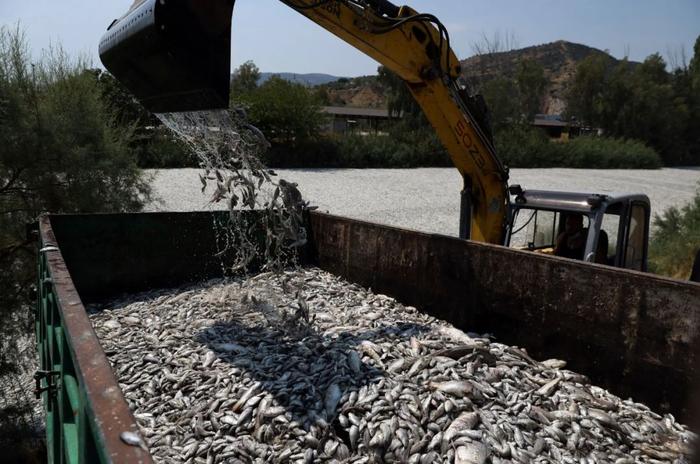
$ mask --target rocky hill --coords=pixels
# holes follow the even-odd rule
[[[578,63],[592,55],[599,55],[608,60],[611,67],[620,62],[606,52],[588,46],[565,41],[558,41],[552,43],[499,53],[477,55],[462,61],[463,75],[472,85],[476,87],[497,76],[515,77],[519,62],[523,60],[532,60],[542,65],[544,69],[548,84],[544,105],[540,112],[548,114],[561,114],[565,108],[564,97],[575,74]]]
[[[561,40],[556,42],[504,52],[473,56],[462,61],[463,77],[476,89],[489,80],[499,76],[514,78],[520,62],[524,60],[534,60],[543,66],[548,84],[541,112],[547,114],[561,114],[565,108],[565,95],[574,76],[577,65],[588,56],[595,55],[603,56],[611,67],[620,62],[606,52],[584,45]],[[283,78],[317,89],[322,96],[325,105],[371,108],[386,108],[386,90],[377,80],[376,76],[368,76],[348,78],[317,74],[263,73],[260,80],[264,81],[272,75],[279,75]],[[629,63],[632,67],[638,63]]]
[[[355,78],[342,78],[335,82],[329,83],[325,85],[317,87],[325,105],[332,106],[345,106],[363,108],[386,108],[386,90],[379,82],[376,76],[364,76]]]

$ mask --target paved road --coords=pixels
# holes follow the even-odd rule
[[[286,180],[297,182],[304,196],[322,210],[335,214],[429,232],[456,235],[458,229],[460,177],[455,169],[441,168],[422,169],[354,170],[282,170],[277,173]],[[661,212],[672,206],[681,206],[690,201],[700,184],[700,168],[683,169],[639,170],[516,169],[511,171],[511,183],[532,189],[547,189],[602,193],[620,192],[648,194],[652,203],[652,214]],[[213,208],[208,203],[208,196],[200,192],[199,169],[178,169],[174,170],[152,171],[154,191],[161,201],[149,206],[148,210],[165,211],[190,211]]]

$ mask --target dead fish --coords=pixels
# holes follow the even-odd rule
[[[557,377],[546,384],[537,390],[536,393],[537,395],[546,397],[550,396],[555,390],[557,386],[560,382],[561,378]]]
[[[334,416],[336,411],[337,406],[342,396],[342,392],[340,388],[337,384],[333,384],[328,387],[325,395],[324,402],[327,417],[330,418]]]
[[[583,382],[582,375],[559,369],[563,362],[532,362],[525,351],[494,342],[488,336],[464,335],[423,313],[312,267],[215,280],[174,291],[155,290],[109,303],[109,311],[89,311],[91,319],[126,399],[156,462],[342,462],[468,462],[519,463],[547,461],[569,463],[614,462],[630,455],[683,463],[696,436],[670,416],[658,415],[643,405],[618,398],[606,390]],[[220,171],[226,182],[230,172]],[[248,177],[247,172],[230,175]]]
[[[461,432],[473,429],[479,421],[479,417],[477,413],[473,412],[464,412],[453,421],[444,433],[442,441],[442,452],[445,453],[451,442],[454,437]]]
[[[361,360],[359,354],[355,350],[351,350],[348,354],[348,363],[350,367],[355,374],[361,374]]]
[[[483,443],[472,442],[458,447],[455,452],[455,464],[484,464],[489,456],[488,448]]]
[[[566,361],[555,359],[550,359],[548,360],[542,361],[540,364],[545,367],[549,369],[564,369],[567,365]]]
[[[446,382],[430,382],[429,387],[433,389],[459,397],[463,397],[468,396],[473,393],[474,387],[470,382],[466,381],[448,381]]]

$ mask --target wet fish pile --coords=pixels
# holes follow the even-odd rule
[[[563,360],[534,361],[524,350],[464,333],[443,322],[319,270],[311,268],[236,280],[215,280],[183,290],[149,292],[91,310],[91,318],[153,457],[160,462],[292,462],[531,463],[622,463],[687,462],[694,435],[670,415],[660,416],[645,406],[619,398],[589,383],[585,376],[566,370]]]

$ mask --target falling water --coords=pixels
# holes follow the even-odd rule
[[[302,246],[306,243],[306,231],[303,224],[303,211],[307,206],[295,185],[277,178],[275,173],[267,168],[260,158],[269,145],[263,134],[247,122],[245,114],[241,111],[214,110],[204,111],[157,114],[158,119],[178,136],[197,157],[203,170],[200,176],[203,193],[210,191],[212,203],[226,203],[230,213],[228,221],[215,223],[220,256],[233,256],[233,262],[221,263],[229,271],[246,271],[255,260],[262,257],[263,270],[279,270],[296,262],[295,248]],[[248,221],[240,211],[260,210],[259,221]],[[262,245],[255,240],[255,231],[265,230],[265,239]]]

